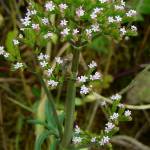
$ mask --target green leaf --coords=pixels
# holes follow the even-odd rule
[[[13,30],[15,31],[10,31],[7,35],[5,44],[8,52],[10,53],[10,57],[8,58],[12,61],[15,61],[16,59],[20,59],[20,52],[18,46],[14,46],[13,41],[16,37],[17,35],[17,30]]]
[[[41,147],[44,142],[46,139],[47,137],[48,139],[48,135],[49,136],[51,132],[47,130],[45,131],[44,131],[40,134],[42,135],[38,135],[40,136],[36,139],[35,146],[35,150],[41,150]]]

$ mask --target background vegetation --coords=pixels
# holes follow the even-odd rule
[[[83,68],[86,69],[86,64],[95,58],[98,63],[99,70],[103,73],[103,78],[104,82],[100,89],[98,88],[95,90],[105,96],[109,96],[123,89],[123,103],[138,105],[146,104],[150,104],[150,70],[143,70],[146,66],[150,65],[150,0],[128,0],[129,6],[137,10],[138,14],[136,25],[138,29],[139,36],[124,40],[117,44],[103,37],[99,37],[92,43],[85,48],[80,59],[81,66],[80,71],[82,73]],[[0,150],[33,150],[35,138],[35,130],[33,125],[27,122],[28,120],[34,117],[33,111],[42,97],[41,86],[35,77],[28,72],[12,72],[9,64],[0,56]],[[150,146],[150,113],[149,109],[145,109],[141,110],[132,110],[133,121],[123,124],[120,131],[114,140],[114,150],[131,149],[135,149],[148,150]],[[6,45],[7,48],[11,48],[10,41],[20,25],[20,19],[23,15],[25,11],[26,3],[24,0],[0,0],[0,45]],[[89,97],[83,100],[79,98],[76,99],[77,119],[76,123],[82,128],[90,130],[96,133],[103,127],[105,121],[105,117],[98,101],[97,101]],[[59,39],[52,44],[51,58],[59,54],[66,52],[69,47],[68,43],[61,43]],[[22,54],[28,61],[33,63],[34,61],[32,57],[31,51],[27,46],[22,46],[21,49]],[[60,102],[57,103],[59,108],[61,108],[64,101],[62,93]],[[70,57],[68,54],[66,58],[68,61]],[[37,2],[42,3],[42,0],[37,0]],[[130,88],[124,89],[130,84]],[[32,67],[36,67],[34,63]],[[138,143],[139,140],[142,143]]]

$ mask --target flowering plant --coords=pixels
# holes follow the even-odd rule
[[[41,149],[41,145],[49,136],[52,137],[54,142],[51,142],[54,149],[69,149],[92,146],[108,146],[111,150],[111,138],[119,129],[118,125],[120,121],[127,121],[131,120],[131,112],[125,108],[123,104],[119,103],[122,97],[118,94],[111,96],[112,102],[112,106],[107,105],[105,101],[101,104],[108,115],[108,121],[105,126],[104,130],[101,131],[99,135],[94,135],[91,133],[82,130],[76,125],[73,133],[75,104],[76,88],[80,86],[81,97],[93,92],[92,87],[90,83],[96,80],[102,82],[103,77],[100,72],[96,71],[97,63],[93,60],[88,66],[88,71],[83,75],[79,76],[78,71],[79,57],[83,47],[90,43],[95,38],[99,36],[106,36],[118,41],[129,36],[135,36],[137,33],[137,28],[133,25],[127,24],[135,19],[136,15],[136,10],[128,10],[123,0],[78,0],[74,1],[70,0],[62,2],[62,0],[55,0],[51,1],[47,1],[44,5],[40,5],[30,0],[25,18],[21,19],[21,25],[19,33],[12,41],[14,50],[10,52],[6,50],[2,45],[0,48],[0,55],[2,55],[9,61],[13,63],[12,67],[14,71],[20,69],[26,69],[35,74],[41,82],[47,96],[48,100],[44,102],[45,116],[45,120],[36,121],[36,123],[44,126],[44,131],[39,135],[37,137],[35,144],[35,150]],[[71,70],[69,73],[69,77],[64,75],[64,68],[65,60],[60,57],[55,57],[54,62],[50,63],[50,56],[45,51],[46,47],[50,42],[54,43],[59,37],[62,42],[66,41],[69,42],[72,48],[71,52],[73,56],[71,66],[72,64]],[[55,105],[53,96],[50,92],[58,88],[60,84],[62,87],[65,80],[67,83],[65,113],[58,113]],[[35,57],[37,58],[41,71],[34,70],[30,64],[22,59],[22,58],[18,47],[25,44],[31,48]]]

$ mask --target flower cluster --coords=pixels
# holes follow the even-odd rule
[[[37,10],[38,6],[35,2],[31,2],[24,18],[22,20],[21,18],[22,26],[21,30],[24,32],[25,43],[28,39],[29,40],[26,34],[28,31],[28,34],[34,34],[39,36],[34,37],[37,39],[33,42],[39,41],[37,43],[41,42],[42,44],[46,42],[49,38],[52,38],[56,34],[61,36],[63,40],[73,41],[70,43],[82,43],[86,41],[90,40],[94,37],[100,34],[110,35],[111,36],[118,39],[122,38],[124,36],[136,35],[137,30],[136,26],[132,25],[130,27],[126,27],[124,24],[129,21],[133,20],[137,14],[135,10],[127,10],[124,0],[113,1],[105,0],[100,0],[95,3],[91,0],[88,0],[87,3],[82,1],[75,2],[69,3],[71,2],[62,3],[51,1],[47,1],[41,9]],[[54,14],[58,15],[54,23],[49,17]],[[14,40],[15,45],[20,43],[16,40]]]
[[[3,57],[8,58],[10,54],[9,53],[5,51],[3,46],[0,46],[0,55],[5,56]]]
[[[113,102],[112,106],[110,106],[104,107],[104,108],[107,113],[108,110],[109,118],[108,116],[108,121],[105,125],[105,127],[100,133],[102,134],[98,135],[94,135],[94,137],[91,133],[82,131],[79,127],[79,126],[76,125],[74,130],[74,134],[72,140],[75,145],[81,145],[87,143],[92,145],[101,146],[111,146],[111,139],[116,132],[118,132],[119,128],[119,122],[126,121],[132,120],[131,119],[131,112],[130,110],[126,110],[124,105],[120,103],[121,97],[121,95],[117,94],[114,95],[110,97],[114,98],[113,99],[112,103]],[[106,106],[106,103],[107,102],[103,101],[105,104],[104,106]],[[96,65],[97,64],[93,65],[96,66]]]
[[[77,79],[78,82],[81,86],[80,90],[80,94],[84,95],[88,94],[91,90],[91,87],[93,86],[87,85],[87,83],[92,81],[101,80],[102,78],[102,76],[100,72],[96,72],[94,73],[96,66],[97,68],[97,63],[94,61],[92,61],[88,66],[89,68],[88,73],[87,71],[86,75],[78,76]]]

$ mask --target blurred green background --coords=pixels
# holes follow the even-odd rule
[[[150,65],[150,0],[126,0],[128,7],[138,11],[137,23],[132,23],[138,27],[138,36],[123,40],[119,43],[115,43],[104,37],[99,37],[86,47],[82,53],[80,73],[82,73],[82,67],[86,69],[86,64],[95,59],[98,64],[99,70],[104,74],[103,83],[100,89],[96,87],[96,91],[105,96],[109,96],[125,88],[133,80],[137,83],[123,95],[123,103],[138,105],[145,104],[150,104],[150,70],[142,71],[146,65]],[[35,108],[40,99],[41,89],[40,85],[34,76],[25,71],[23,75],[19,72],[11,72],[10,68],[10,64],[5,61],[1,56],[0,59],[0,150],[33,150],[35,137],[35,133],[34,126],[28,123],[27,120],[35,116],[31,111]],[[23,0],[0,0],[0,45],[6,45],[7,49],[10,46],[8,41],[12,40],[13,34],[17,31],[20,24],[20,19],[26,11],[27,3]],[[131,137],[150,147],[150,110],[135,110],[132,115],[134,121],[121,125],[120,135],[126,135]],[[85,128],[89,121],[90,114],[96,109],[92,124],[87,128],[97,134],[103,126],[106,120],[101,109],[96,107],[95,101],[89,100],[83,102],[79,97],[76,101],[77,115],[77,122],[81,128]],[[32,62],[31,49],[23,45],[20,49],[23,57],[29,62]],[[67,47],[67,43],[57,42],[59,43],[51,45],[55,51],[51,54],[54,56],[65,46]],[[114,144],[114,150],[131,149],[137,149],[129,145],[124,145],[118,142]],[[37,2],[42,4],[44,0],[37,0]],[[24,105],[28,106],[32,109],[23,108]],[[42,148],[46,150],[46,146]]]

